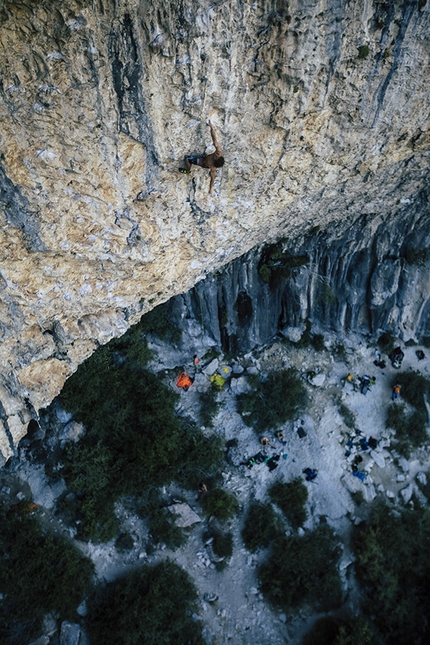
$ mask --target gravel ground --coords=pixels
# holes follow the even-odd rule
[[[398,404],[391,401],[391,388],[397,372],[388,361],[385,370],[374,366],[375,348],[367,345],[364,339],[355,337],[345,340],[346,353],[338,361],[329,350],[317,353],[313,348],[299,349],[287,343],[278,341],[233,363],[219,358],[219,365],[225,365],[236,372],[218,396],[220,406],[212,429],[203,429],[205,433],[217,433],[229,440],[237,439],[237,447],[232,452],[232,461],[223,472],[224,488],[236,495],[240,505],[239,515],[228,525],[234,536],[234,553],[221,571],[217,569],[210,546],[204,544],[203,537],[208,522],[203,517],[197,493],[179,492],[203,520],[189,529],[189,537],[185,545],[174,552],[162,547],[150,555],[146,552],[147,530],[143,522],[118,505],[118,513],[125,529],[133,536],[136,547],[125,555],[118,554],[112,543],[105,545],[79,544],[81,550],[93,559],[99,579],[111,580],[119,574],[144,562],[154,562],[169,556],[187,570],[193,579],[199,592],[200,616],[204,622],[208,644],[257,645],[297,644],[316,617],[305,609],[292,619],[267,605],[258,589],[256,569],[265,556],[264,552],[250,553],[245,550],[240,535],[246,507],[251,500],[267,501],[267,489],[275,480],[289,482],[301,474],[304,467],[316,468],[319,474],[314,482],[305,482],[309,492],[307,529],[312,529],[323,515],[344,543],[340,566],[346,594],[346,604],[354,610],[358,607],[358,596],[351,565],[353,558],[348,546],[348,536],[353,523],[366,516],[368,504],[355,505],[351,492],[360,491],[367,502],[384,498],[394,504],[408,502],[409,492],[416,490],[415,475],[429,469],[429,450],[423,449],[412,455],[411,460],[397,459],[392,447],[390,431],[385,428],[386,406]],[[301,416],[283,426],[286,441],[283,445],[268,433],[274,447],[268,447],[268,454],[280,454],[279,467],[271,473],[264,463],[251,469],[238,464],[261,450],[258,435],[243,422],[236,409],[236,392],[246,390],[246,373],[265,372],[295,366],[304,377],[310,372],[317,375],[313,385],[306,379],[310,404]],[[50,487],[42,469],[24,460],[0,472],[0,495],[12,502],[30,494],[41,507],[45,520],[58,530],[73,536],[73,531],[58,524],[51,512],[55,499],[63,489],[61,482]],[[339,412],[339,401],[353,412],[362,436],[371,435],[378,440],[378,448],[370,453],[363,453],[363,466],[368,475],[364,482],[352,476],[351,463],[355,452],[346,458],[346,442],[356,434],[348,428]],[[158,355],[150,367],[155,371],[164,373],[171,386],[176,389],[174,375],[182,364],[193,376],[192,355],[184,350],[185,342],[178,350],[153,342]],[[211,385],[204,369],[196,374],[193,386],[186,392],[180,391],[179,413],[198,420],[199,394]],[[415,370],[429,376],[430,362],[425,347],[406,348],[401,371]],[[365,396],[342,381],[349,371],[357,375],[369,374],[376,377],[376,383]],[[69,418],[57,409],[56,418],[60,434]],[[179,493],[173,486],[164,491],[173,500]],[[418,362],[416,349],[424,349],[427,358]],[[300,426],[307,435],[301,439],[296,431]]]

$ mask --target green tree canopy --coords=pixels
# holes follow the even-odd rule
[[[241,394],[237,396],[238,409],[245,423],[253,428],[258,432],[278,427],[288,420],[292,419],[304,409],[307,401],[307,392],[296,369],[292,368],[270,373],[265,381],[258,380],[253,391]]]
[[[98,591],[89,599],[86,623],[91,645],[167,645],[205,645],[201,633],[201,624],[191,618],[197,593],[189,577],[184,570],[168,559],[152,567],[146,566],[126,576],[106,585],[104,589]]]

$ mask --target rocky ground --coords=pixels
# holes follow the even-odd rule
[[[414,453],[409,461],[399,457],[393,448],[391,431],[385,428],[386,408],[397,403],[391,401],[391,388],[397,373],[385,356],[387,366],[383,369],[374,366],[375,347],[362,338],[356,337],[345,340],[345,352],[335,351],[335,340],[325,339],[328,349],[318,352],[311,348],[299,349],[279,339],[267,347],[233,362],[219,357],[211,362],[203,361],[192,386],[187,392],[180,390],[179,413],[198,419],[199,393],[212,386],[209,379],[212,373],[227,366],[229,379],[217,398],[220,405],[212,429],[204,429],[206,433],[217,432],[227,440],[236,439],[238,444],[229,454],[230,462],[223,473],[224,487],[235,494],[240,504],[240,513],[229,525],[234,537],[234,552],[221,571],[210,546],[202,538],[208,523],[203,518],[197,492],[185,494],[173,486],[164,492],[173,500],[180,496],[201,519],[188,528],[189,538],[184,546],[173,552],[163,547],[150,554],[146,552],[147,530],[143,522],[118,506],[124,529],[134,538],[134,548],[125,555],[119,554],[112,543],[106,545],[78,544],[94,561],[99,578],[110,580],[122,572],[143,562],[154,562],[168,556],[186,569],[193,578],[199,592],[201,615],[209,645],[266,645],[297,644],[316,616],[304,610],[292,619],[268,606],[258,589],[256,566],[264,557],[263,551],[252,555],[244,548],[240,535],[247,504],[254,499],[265,502],[267,487],[277,480],[287,482],[302,474],[304,467],[316,468],[319,474],[314,482],[307,482],[309,516],[304,528],[311,529],[323,515],[344,543],[340,565],[347,605],[353,609],[359,606],[352,568],[353,556],[348,545],[350,527],[365,517],[373,499],[384,499],[391,504],[408,504],[413,493],[420,495],[416,485],[416,475],[429,469],[429,450],[423,449]],[[310,396],[307,411],[283,427],[286,443],[282,445],[271,433],[268,454],[280,454],[279,467],[271,473],[264,463],[248,469],[240,463],[260,451],[259,436],[245,424],[236,410],[236,394],[247,389],[246,374],[266,372],[288,366],[297,367],[305,379]],[[42,468],[22,459],[0,473],[0,495],[13,502],[23,497],[31,497],[41,507],[44,519],[55,529],[73,535],[73,531],[59,524],[51,512],[56,498],[65,489],[62,481],[52,488],[48,483]],[[192,358],[184,348],[176,350],[154,342],[157,356],[150,367],[156,372],[165,371],[165,377],[175,389],[174,369],[184,364],[193,376]],[[362,469],[367,475],[363,482],[352,474],[351,462],[358,451],[346,443],[371,434],[379,444],[375,450],[360,453],[363,457]],[[430,376],[428,350],[416,346],[404,348],[405,356],[400,372],[414,370]],[[342,380],[349,373],[376,376],[376,382],[364,396]],[[56,420],[59,436],[77,429],[67,414],[54,405],[52,418]],[[355,415],[356,426],[362,433],[359,437],[347,427],[339,411],[341,402]],[[417,360],[416,349],[424,349],[425,359]]]

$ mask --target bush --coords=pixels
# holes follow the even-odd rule
[[[404,372],[398,374],[395,380],[392,384],[393,386],[397,383],[401,385],[401,397],[408,403],[419,411],[427,415],[427,410],[425,401],[430,395],[430,382],[427,378],[420,374],[415,372]]]
[[[204,537],[205,542],[211,538],[212,538],[212,547],[214,554],[221,558],[227,558],[231,556],[233,552],[233,536],[231,532],[225,532],[217,526],[211,525],[208,531],[205,532]]]
[[[339,399],[338,406],[338,410],[346,426],[351,429],[354,429],[356,425],[356,419],[354,413],[343,403]]]
[[[377,342],[378,347],[381,352],[389,355],[393,351],[395,343],[395,338],[391,332],[384,332],[379,338]]]
[[[369,54],[369,46],[367,45],[363,45],[359,47],[358,48],[358,59],[366,59]]]
[[[332,351],[334,357],[339,361],[345,361],[347,357],[347,354],[345,346],[341,343],[337,342],[334,347]]]
[[[168,305],[167,303],[163,303],[142,316],[141,320],[139,324],[141,329],[145,334],[149,333],[157,336],[162,340],[168,343],[175,343],[181,341],[182,333],[172,322],[169,315]]]
[[[358,579],[362,586],[364,597],[364,608],[379,629],[386,645],[412,645],[418,642],[429,642],[430,635],[428,621],[430,606],[430,587],[428,583],[430,576],[430,512],[428,508],[418,508],[414,510],[403,510],[400,515],[381,505],[374,510],[368,523],[363,523],[353,531],[353,546],[357,560],[356,565]]]
[[[324,336],[321,334],[314,334],[311,339],[311,343],[315,350],[321,352],[319,351],[323,351],[326,349],[324,343]]]
[[[146,566],[108,584],[92,596],[88,602],[88,612],[86,623],[91,645],[137,645],[181,645],[187,643],[191,645],[205,645],[201,633],[201,624],[193,620],[191,616],[195,607],[196,591],[189,577],[185,571],[168,559],[152,567]]]
[[[213,541],[212,546],[214,552],[218,557],[222,557],[227,558],[231,556],[233,552],[233,536],[231,532],[226,533],[220,532],[215,532]]]
[[[380,642],[376,637],[367,621],[363,617],[347,620],[337,620],[330,617],[318,619],[311,630],[306,634],[302,640],[301,645],[378,645]]]
[[[305,602],[318,611],[327,611],[340,605],[342,598],[341,584],[337,568],[337,564],[340,554],[340,549],[332,531],[327,525],[321,524],[314,532],[299,536],[277,538],[272,544],[269,558],[259,569],[260,587],[267,600],[280,607],[287,612],[293,612]]]
[[[238,409],[245,423],[253,428],[258,432],[278,427],[287,421],[294,418],[305,407],[307,400],[307,394],[304,386],[300,379],[297,370],[291,368],[289,369],[270,373],[266,381],[258,381],[255,391],[238,395]]]
[[[261,547],[267,547],[272,541],[283,533],[283,525],[279,517],[275,512],[271,504],[265,505],[254,501],[249,507],[242,532],[242,538],[245,546],[249,551],[254,552]]]
[[[116,536],[118,526],[114,513],[114,503],[123,495],[132,495],[149,487],[166,485],[176,478],[182,485],[196,487],[201,479],[217,474],[223,457],[221,439],[207,438],[189,421],[178,419],[174,410],[178,395],[166,387],[151,373],[140,366],[117,358],[117,354],[104,346],[87,360],[66,383],[61,395],[62,406],[86,426],[87,430],[78,443],[68,442],[60,458],[64,466],[61,472],[68,487],[75,495],[74,499],[63,504],[71,517],[80,521],[78,528],[79,538],[106,541]]]
[[[200,393],[200,421],[204,426],[209,428],[213,427],[213,419],[217,412],[219,408],[219,404],[217,398],[218,393],[215,387],[210,387],[205,391]]]
[[[396,442],[395,447],[398,452],[408,458],[410,457],[411,451],[425,444],[428,440],[428,436],[426,428],[426,415],[421,411],[407,412],[404,405],[398,404],[388,407],[387,413],[386,426],[396,431]]]
[[[175,549],[181,546],[185,541],[185,536],[183,530],[175,524],[175,519],[174,515],[164,508],[159,508],[152,513],[149,517],[148,524],[149,528],[154,544],[164,543],[168,549]]]
[[[221,489],[215,488],[201,498],[201,503],[205,514],[209,516],[213,515],[215,517],[220,520],[226,520],[232,517],[237,512],[238,506],[236,498],[231,494]]]
[[[305,507],[308,497],[308,490],[300,477],[289,483],[285,483],[277,482],[272,485],[269,490],[269,494],[272,500],[282,511],[290,523],[292,527],[296,529],[304,524],[307,517],[307,512]]]
[[[397,383],[401,385],[401,397],[415,410],[407,411],[404,405],[400,404],[392,405],[388,408],[387,413],[386,426],[395,430],[396,434],[396,449],[405,456],[409,457],[412,450],[420,447],[426,443],[429,439],[427,431],[428,419],[426,400],[430,395],[430,384],[429,380],[420,374],[413,372],[404,372],[397,375],[394,384]]]
[[[76,609],[90,590],[94,568],[92,562],[86,558],[65,538],[43,533],[35,516],[29,514],[31,507],[26,501],[6,512],[5,508],[0,509],[0,589],[3,596],[0,602],[0,642],[5,645],[21,645],[41,635],[43,618],[48,613],[58,614],[60,620],[68,619],[76,620]]]
[[[124,553],[133,549],[134,545],[133,539],[131,535],[126,532],[122,532],[117,538],[115,542],[115,546],[116,550],[120,553]]]
[[[260,258],[258,269],[259,273],[261,279],[272,287],[276,284],[277,280],[284,278],[285,279],[289,278],[294,273],[294,269],[306,265],[309,261],[309,256],[305,255],[294,256],[288,251],[283,249],[287,239],[281,239],[276,243],[265,247]]]

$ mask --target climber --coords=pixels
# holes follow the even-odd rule
[[[217,139],[215,131],[210,120],[208,119],[207,124],[210,128],[213,143],[215,147],[215,152],[208,155],[199,155],[186,156],[184,159],[186,168],[179,168],[179,171],[185,174],[190,174],[192,165],[196,165],[205,168],[210,169],[211,173],[209,193],[211,195],[215,179],[216,171],[224,165],[225,161],[222,155],[222,150]]]

